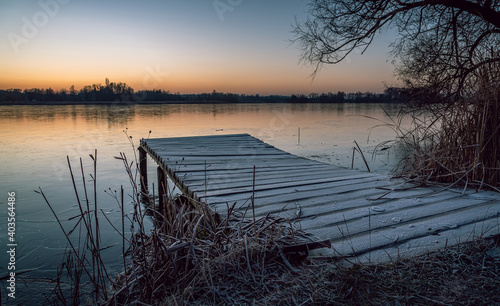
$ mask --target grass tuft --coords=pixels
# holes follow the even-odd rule
[[[385,124],[391,126],[396,132],[398,136],[398,144],[408,153],[395,170],[395,174],[420,183],[426,183],[430,181],[444,183],[451,186],[460,185],[464,187],[473,187],[478,190],[484,188],[500,191],[500,81],[498,73],[499,67],[490,67],[480,73],[475,80],[474,89],[452,102],[441,104],[418,105],[417,110],[413,109],[409,112],[401,112],[397,119]],[[410,127],[406,129],[401,125],[408,117],[411,121]]]

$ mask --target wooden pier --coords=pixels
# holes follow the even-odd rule
[[[146,160],[147,153],[158,165],[159,182],[164,182],[166,173],[183,193],[207,204],[216,212],[223,214],[229,205],[235,203],[238,209],[245,210],[253,197],[256,216],[262,216],[271,213],[289,218],[293,223],[321,240],[330,239],[333,248],[316,250],[315,255],[349,258],[362,262],[383,262],[402,256],[413,256],[483,236],[500,235],[500,194],[487,191],[448,189],[441,186],[417,187],[406,184],[401,180],[392,180],[383,175],[347,169],[299,157],[278,149],[247,134],[169,138],[142,140],[139,148],[142,173],[146,183],[143,191],[147,193]]]

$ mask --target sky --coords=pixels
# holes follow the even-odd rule
[[[72,84],[77,90],[85,85],[103,83],[107,77],[113,82],[125,82],[136,90],[159,89],[182,93],[227,92],[246,94],[302,94],[343,91],[348,92],[366,91],[381,92],[388,86],[397,86],[397,78],[393,76],[393,66],[390,62],[388,46],[392,37],[384,32],[364,54],[355,53],[339,65],[325,65],[315,78],[310,78],[314,68],[300,63],[300,49],[290,42],[294,37],[291,31],[296,20],[304,20],[308,10],[308,0],[302,0],[100,0],[1,0],[0,5],[0,89],[17,88],[38,88],[69,89]]]

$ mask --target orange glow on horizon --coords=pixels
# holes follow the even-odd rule
[[[26,21],[43,13],[43,8],[36,1],[30,4],[13,1],[8,1],[0,4],[1,36],[6,40],[0,46],[0,89],[18,88],[23,89],[36,88],[69,89],[73,84],[78,91],[82,86],[103,83],[107,77],[113,82],[124,82],[136,90],[159,89],[189,94],[215,91],[241,94],[282,95],[315,93],[368,91],[379,92],[384,90],[384,82],[391,86],[395,79],[392,73],[393,67],[386,61],[387,57],[384,53],[388,48],[382,42],[362,55],[353,53],[349,60],[338,65],[324,67],[313,81],[309,76],[315,67],[305,67],[299,63],[300,52],[296,46],[290,44],[292,24],[297,15],[307,11],[307,6],[301,0],[293,0],[284,5],[278,1],[266,2],[248,2],[231,12],[227,12],[227,19],[221,20],[210,1],[195,6],[190,1],[170,2],[151,2],[146,5],[136,1],[123,1],[119,7],[110,2],[76,1],[61,6],[42,26],[26,25]],[[13,33],[18,37],[17,44],[8,38]],[[33,34],[25,33],[29,27]],[[394,37],[389,32],[388,41]]]
[[[80,72],[76,77],[72,74],[59,74],[55,71],[51,73],[30,73],[25,71],[17,73],[8,72],[0,76],[0,89],[18,88],[23,90],[33,88],[51,88],[57,91],[63,89],[68,90],[73,84],[78,91],[86,85],[99,84],[105,84],[105,79],[109,78],[110,82],[123,82],[130,86],[136,91],[158,89],[173,92],[178,92],[187,94],[192,93],[212,92],[214,89],[218,92],[228,92],[240,94],[282,94],[286,95],[295,94],[307,94],[313,92],[322,93],[342,91],[348,92],[365,91],[381,92],[385,88],[383,83],[372,78],[368,75],[358,75],[356,83],[352,82],[352,78],[356,78],[356,71],[346,72],[341,76],[332,75],[326,76],[319,75],[313,82],[308,75],[303,74],[298,77],[292,74],[279,75],[275,73],[262,76],[257,73],[252,74],[243,72],[238,74],[233,72],[213,74],[195,74],[185,73],[178,75],[169,72],[163,76],[156,77],[145,74],[141,76],[98,72],[86,74]],[[358,85],[363,82],[370,85],[362,88]]]

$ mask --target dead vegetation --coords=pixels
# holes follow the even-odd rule
[[[500,244],[499,236],[458,245],[411,259],[400,259],[387,264],[361,265],[357,264],[347,267],[338,262],[283,256],[279,246],[270,244],[272,237],[257,238],[247,236],[252,233],[253,222],[236,222],[236,227],[225,228],[230,235],[222,235],[212,238],[186,240],[181,238],[175,239],[153,232],[144,245],[136,247],[137,258],[132,260],[133,272],[119,277],[114,289],[114,295],[104,304],[135,304],[139,302],[154,305],[181,305],[185,304],[214,305],[240,304],[275,305],[326,305],[462,305],[495,304],[500,303],[500,259],[493,251],[498,252]],[[275,218],[258,220],[276,226],[275,237],[289,237],[288,226],[280,225]],[[164,242],[175,241],[167,247]],[[164,252],[157,255],[158,247]],[[144,249],[145,257],[139,253]],[[258,225],[258,231],[264,228]]]
[[[366,304],[375,305],[492,305],[500,303],[500,258],[493,256],[492,250],[498,250],[500,242],[497,238],[481,239],[461,244],[411,259],[401,259],[387,264],[369,265],[356,265],[350,268],[336,270],[327,277],[337,294],[335,303],[357,305]]]
[[[45,301],[66,304],[79,304],[83,303],[124,305],[142,303],[150,304],[173,303],[191,303],[199,301],[211,304],[251,302],[256,293],[281,291],[281,286],[273,282],[280,279],[285,285],[291,274],[299,273],[296,265],[303,261],[311,249],[331,246],[329,241],[315,241],[283,218],[269,215],[256,218],[250,203],[245,212],[238,212],[230,205],[223,217],[214,213],[204,204],[183,196],[171,196],[172,190],[165,192],[163,211],[155,209],[154,197],[141,195],[137,183],[137,172],[124,154],[117,158],[122,160],[132,185],[132,202],[133,210],[131,214],[124,214],[124,188],[118,193],[109,193],[114,197],[122,212],[122,225],[111,224],[121,238],[122,243],[123,273],[115,277],[109,275],[101,256],[107,246],[99,246],[99,222],[109,221],[104,213],[98,210],[95,185],[97,173],[96,167],[90,181],[94,183],[93,194],[88,190],[81,159],[83,195],[76,186],[77,180],[69,163],[80,213],[72,218],[76,223],[70,230],[66,229],[42,191],[38,191],[46,200],[68,241],[68,249],[59,268],[52,296]],[[146,229],[144,218],[152,218],[154,225],[152,229]],[[131,237],[126,237],[125,223],[131,226]],[[97,152],[91,158],[96,165]],[[299,279],[296,288],[302,284]]]
[[[256,292],[267,292],[277,290],[271,283],[280,275],[298,273],[293,265],[303,260],[307,254],[307,246],[303,249],[294,249],[299,242],[310,242],[307,236],[279,218],[266,216],[254,220],[231,212],[221,220],[217,220],[202,203],[197,203],[200,209],[193,208],[192,199],[178,197],[175,202],[166,206],[173,211],[162,214],[155,212],[158,226],[148,234],[141,232],[137,233],[131,251],[128,271],[119,276],[113,287],[114,295],[105,303],[133,304],[139,301],[152,304],[164,301],[181,304],[189,302],[204,301],[210,304],[232,304],[238,302],[251,302]]]
[[[500,117],[500,83],[498,79],[499,66],[493,64],[487,69],[482,69],[474,80],[474,84],[469,84],[470,91],[458,99],[449,98],[446,103],[432,103],[435,99],[431,101],[417,99],[419,103],[402,112],[395,118],[381,124],[390,127],[396,132],[397,140],[391,142],[407,153],[394,171],[395,175],[423,184],[430,182],[438,182],[454,186],[459,185],[465,188],[470,187],[478,189],[486,188],[492,190],[500,191]]]

